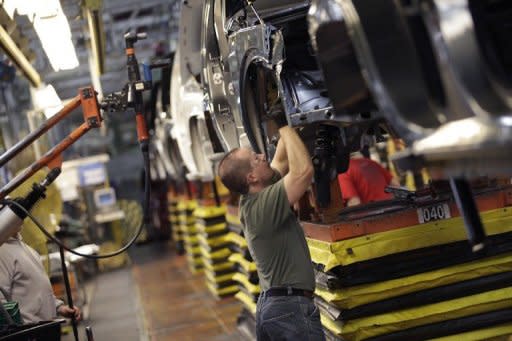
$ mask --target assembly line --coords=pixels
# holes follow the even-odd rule
[[[100,338],[144,340],[393,340],[510,340],[512,336],[512,114],[511,86],[512,44],[508,22],[512,15],[512,4],[504,0],[277,0],[153,0],[145,2],[110,0],[45,0],[39,7],[12,0],[2,0],[0,8],[0,129],[1,135],[0,176],[0,340],[94,340],[94,326],[110,319],[95,310],[94,292],[102,293],[97,284],[117,272],[131,281],[125,303],[139,307],[125,321],[139,321],[132,336],[102,329]],[[56,67],[41,32],[44,23],[59,18],[78,53],[75,61]],[[63,121],[80,110],[83,116],[68,123]],[[16,256],[12,245],[20,246],[22,256]],[[194,307],[194,312],[181,313],[181,307]],[[54,104],[40,104],[55,95]],[[124,306],[121,298],[112,307]]]

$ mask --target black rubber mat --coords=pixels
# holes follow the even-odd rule
[[[236,269],[232,268],[230,269],[218,270],[218,271],[207,269],[205,267],[205,271],[207,271],[210,273],[215,277],[224,275],[234,273],[236,272]]]
[[[198,229],[198,233],[208,239],[211,238],[219,237],[223,235],[226,235],[229,231],[227,228],[222,230],[221,230],[210,233],[211,232],[204,232]]]
[[[329,272],[323,272],[319,270],[317,265],[314,269],[315,275],[315,282],[317,287],[327,290],[336,290],[337,287],[339,287],[338,281],[338,277],[335,275]]]
[[[408,329],[397,332],[384,335],[381,335],[365,339],[367,341],[399,341],[422,340],[457,334],[489,327],[496,326],[507,323],[512,322],[512,309],[504,309],[457,319],[449,320]]]
[[[377,258],[344,266],[339,266],[334,268],[327,272],[330,276],[326,284],[330,289],[337,289],[350,286],[372,283],[399,278],[464,263],[497,255],[512,251],[512,232],[500,234],[487,237],[487,246],[483,252],[476,253],[472,252],[468,242],[464,241],[413,250]],[[323,265],[315,264],[315,268],[321,272],[323,269]]]
[[[340,309],[324,300],[320,297],[319,296],[315,296],[314,300],[316,305],[324,315],[328,316],[332,321],[340,320],[342,311]]]
[[[204,226],[210,226],[215,225],[220,223],[224,223],[226,222],[224,213],[223,215],[216,216],[209,218],[200,218],[196,217],[196,223],[197,223]]]
[[[339,315],[334,318],[342,321],[346,321],[368,316],[380,314],[388,312],[425,305],[458,298],[512,286],[512,272],[505,272],[503,273],[477,278],[448,285],[427,289],[363,305],[349,309],[340,310]]]

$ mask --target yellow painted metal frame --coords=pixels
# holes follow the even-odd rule
[[[216,288],[215,285],[207,281],[206,284],[207,287],[212,294],[217,297],[236,293],[239,289],[237,285],[234,285],[221,288]]]
[[[198,239],[199,243],[201,243],[205,246],[207,246],[211,248],[218,247],[228,244],[229,242],[227,235],[223,235],[211,238],[206,237],[202,234],[198,234]]]
[[[197,206],[193,213],[194,216],[198,218],[203,218],[203,219],[216,217],[223,216],[226,214],[226,207],[224,206]]]
[[[216,276],[213,272],[209,271],[205,271],[205,275],[208,281],[212,282],[210,283],[215,283],[217,284],[228,281],[232,281],[234,276],[236,273],[237,272],[227,273],[229,274],[218,275]]]
[[[219,223],[212,225],[206,226],[201,223],[197,222],[196,222],[195,226],[198,231],[203,232],[207,234],[212,234],[226,230],[226,228],[227,224],[225,222]]]
[[[428,272],[386,281],[356,286],[330,291],[318,288],[316,289],[315,293],[326,301],[333,304],[342,309],[348,309],[365,304],[382,300],[410,293],[463,281],[505,272],[512,271],[512,253],[448,267]]]
[[[234,225],[241,226],[241,222],[238,216],[232,214],[226,213],[226,221]]]
[[[241,248],[247,248],[247,242],[244,237],[241,236],[233,232],[229,232],[227,235],[227,240],[233,243],[238,245]]]
[[[462,218],[458,217],[449,219],[373,234],[332,243],[311,239],[307,239],[313,262],[325,265],[325,272],[337,266],[344,266],[384,256],[431,246],[439,245],[466,240],[467,236]],[[495,235],[512,231],[512,210],[508,207],[480,213],[487,235]]]
[[[391,333],[414,327],[477,314],[512,307],[512,287],[494,290],[478,294],[417,307],[395,311],[348,321],[344,323],[330,320],[326,315],[321,314],[322,324],[334,333],[350,341],[357,341],[379,335]]]
[[[229,262],[215,263],[213,264],[207,261],[204,263],[205,268],[210,271],[216,271],[231,270],[235,271],[234,268],[235,263],[231,262],[227,261]]]
[[[431,339],[431,341],[459,341],[463,340],[465,341],[488,340],[491,338],[503,336],[508,336],[512,337],[512,323],[507,323],[509,324],[505,324],[493,327],[462,333],[439,338]]]
[[[254,315],[256,314],[256,303],[254,303],[252,297],[248,295],[244,292],[243,291],[239,291],[239,292],[235,294],[235,298],[236,298],[243,303],[246,308]]]
[[[260,293],[261,289],[259,285],[256,285],[250,282],[248,278],[244,274],[240,273],[236,273],[233,277],[233,280],[238,282],[242,285],[252,294],[256,295]]]
[[[229,256],[228,260],[234,262],[238,263],[245,271],[250,272],[256,271],[256,264],[245,259],[242,254],[237,253],[233,253],[233,254]]]
[[[228,248],[224,248],[217,250],[213,252],[210,252],[207,250],[201,245],[199,248],[202,256],[207,259],[215,261],[216,260],[223,260],[230,256],[232,253]]]

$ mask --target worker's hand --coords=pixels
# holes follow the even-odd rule
[[[279,102],[275,104],[270,107],[268,112],[267,113],[267,118],[273,120],[276,124],[278,128],[278,129],[288,125],[285,112],[283,107],[280,101]]]
[[[74,317],[75,321],[80,321],[82,317],[81,312],[79,308],[75,306],[76,307],[71,308],[67,305],[60,305],[57,310],[58,314],[62,316],[67,318],[71,318]]]

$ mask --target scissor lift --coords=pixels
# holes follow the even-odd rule
[[[464,224],[448,184],[440,182],[432,184],[426,188],[415,192],[396,189],[394,199],[338,210],[338,216],[332,213],[343,204],[337,198],[324,210],[315,205],[314,197],[309,198],[310,207],[302,205],[301,218],[316,271],[317,286],[315,299],[322,312],[322,321],[329,339],[336,340],[401,340],[432,339],[455,340],[488,338],[512,333],[511,313],[512,307],[512,186],[502,182],[484,179],[473,183],[472,187],[480,215],[487,234],[486,248],[474,253],[467,240]]]

